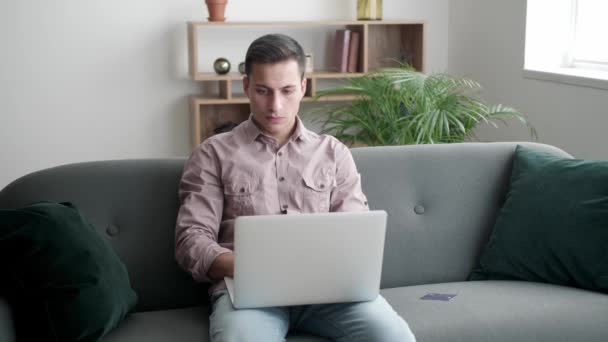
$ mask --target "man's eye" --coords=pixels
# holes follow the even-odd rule
[[[262,95],[264,95],[268,93],[266,89],[256,89],[256,93]]]
[[[284,93],[282,94],[289,95],[291,94],[295,91],[292,89],[288,89],[281,91]]]

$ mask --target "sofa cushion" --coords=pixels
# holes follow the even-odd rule
[[[164,341],[181,342],[205,342],[209,341],[209,312],[207,307],[200,306],[188,308],[167,310],[159,310],[134,313],[130,315],[115,329],[104,338],[104,342],[128,342],[135,341],[158,342]]]
[[[488,341],[497,342],[530,341],[564,342],[571,341],[602,342],[608,340],[608,296],[594,292],[573,288],[547,284],[517,281],[471,281],[402,287],[380,290],[382,294],[392,306],[407,322],[419,341],[432,342],[469,342]],[[132,314],[104,338],[104,342],[150,341],[201,342],[209,341],[208,333],[209,315],[208,309],[203,306],[183,309],[141,312]],[[419,298],[429,293],[449,293],[458,295],[448,302],[423,300]],[[319,342],[328,340],[308,335],[289,334],[286,342]]]
[[[500,211],[493,231],[478,266],[471,275],[472,280],[495,279],[516,279],[574,286],[608,293],[608,254],[605,249],[608,244],[608,161],[597,161],[560,158],[550,154],[518,146],[515,152],[509,190],[504,204]]]
[[[205,342],[209,341],[209,312],[208,307],[200,306],[180,309],[162,310],[133,313],[104,338],[104,342],[128,342],[135,341],[158,342]],[[329,340],[323,338],[306,335],[289,333],[286,339],[287,342],[328,342]]]
[[[503,203],[511,172],[512,156],[517,144],[506,142],[491,143],[471,143],[370,147],[352,149],[352,154],[360,173],[363,190],[367,197],[371,209],[381,209],[387,211],[388,215],[381,284],[381,288],[387,288],[421,284],[460,281],[465,281],[479,261],[479,257],[494,224],[499,210]],[[552,146],[532,143],[524,143],[532,148],[568,157],[567,153]]]
[[[6,296],[14,310],[18,336],[19,340],[44,341],[97,341],[121,321],[134,306],[138,297],[131,288],[126,268],[113,251],[108,242],[103,239],[71,203],[40,202],[23,208],[0,210],[0,270],[3,274],[2,295]]]
[[[574,341],[597,342],[608,341],[608,296],[597,292],[549,284],[519,281],[467,281],[458,282],[411,286],[381,290],[381,293],[393,307],[408,323],[418,341],[431,342],[479,342],[483,341],[502,342],[522,341],[551,342],[569,342]],[[456,294],[450,301],[425,300],[419,299],[429,293]]]

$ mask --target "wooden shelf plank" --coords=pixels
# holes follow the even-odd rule
[[[249,99],[245,96],[239,95],[234,96],[230,99],[215,97],[210,97],[199,95],[190,95],[191,102],[194,106],[205,105],[213,105],[236,104],[243,104],[249,103]],[[357,97],[354,95],[336,95],[334,96],[330,96],[322,97],[316,101],[322,102],[341,101],[349,101],[354,99]],[[313,98],[309,96],[305,96],[301,102],[314,102]]]
[[[197,95],[192,95],[191,98],[192,102],[196,105],[213,105],[230,104],[249,103],[248,97],[243,96],[234,96],[230,99],[216,97],[212,97]]]
[[[239,73],[230,73],[222,75],[217,74],[213,72],[197,72],[195,75],[194,80],[199,81],[231,81],[240,80],[245,76]]]
[[[230,73],[223,75],[219,75],[213,72],[199,72],[195,74],[194,80],[199,81],[238,81],[242,79],[244,75],[237,73]],[[329,71],[319,71],[311,73],[305,73],[305,78],[328,79],[351,78],[364,76],[364,73],[345,73]]]
[[[424,24],[426,21],[418,20],[380,20],[376,21],[354,20],[330,20],[326,21],[231,21],[219,22],[197,21],[190,21],[187,23],[196,26],[329,26],[336,25],[334,26],[355,25],[393,25]]]
[[[375,21],[367,21],[366,23],[369,25],[422,25],[426,24],[426,20],[377,20]],[[357,21],[358,23],[363,22],[361,21]]]
[[[310,74],[311,79],[312,78],[321,79],[331,79],[350,78],[361,77],[365,75],[364,73],[344,73],[340,72],[324,71],[320,71]]]
[[[318,99],[317,101],[322,102],[343,101],[350,101],[355,99],[357,97],[354,95],[337,95],[333,96],[326,96]],[[311,97],[304,97],[302,101],[305,102],[313,102],[313,98]]]

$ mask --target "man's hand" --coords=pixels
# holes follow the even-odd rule
[[[232,252],[227,252],[229,253],[224,253],[220,255],[215,259],[208,272],[208,277],[214,280],[218,280],[222,279],[226,276],[233,277],[234,269],[234,256]]]

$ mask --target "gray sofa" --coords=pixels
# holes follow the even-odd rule
[[[608,341],[608,295],[583,290],[546,284],[511,281],[465,281],[477,262],[490,233],[507,188],[515,143],[466,143],[462,144],[365,148],[354,149],[353,154],[362,177],[363,187],[372,208],[385,209],[389,215],[382,279],[382,294],[408,322],[420,342],[448,341],[453,342],[497,341]],[[116,252],[127,266],[133,287],[140,296],[136,311],[106,337],[104,341],[189,341],[208,341],[208,303],[205,285],[197,284],[177,266],[174,260],[174,224],[178,207],[177,186],[185,159],[161,159],[88,162],[57,167],[33,173],[15,181],[0,192],[0,208],[19,207],[38,200],[70,201],[76,204],[101,233],[110,240]],[[10,310],[0,298],[0,341],[13,340]],[[452,293],[458,295],[449,301],[427,301],[419,298],[428,293]],[[566,153],[552,146],[525,143],[533,148],[568,157]],[[324,341],[316,337],[290,335],[287,341]]]

